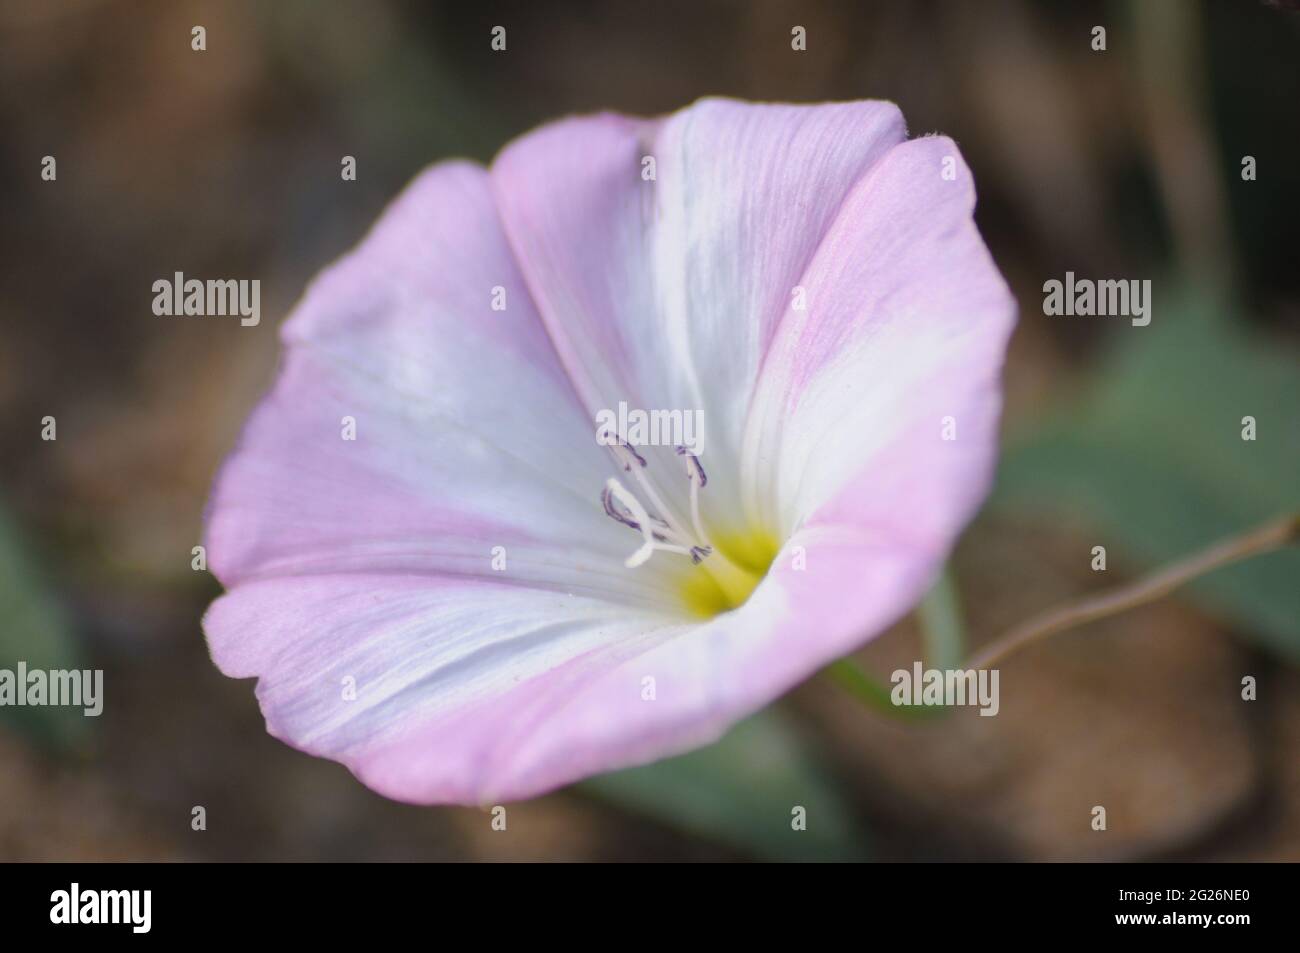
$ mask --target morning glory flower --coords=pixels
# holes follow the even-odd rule
[[[899,109],[883,101],[804,106],[707,99],[660,120],[607,114],[559,120],[510,143],[488,169],[460,160],[431,166],[390,206],[360,245],[313,282],[283,329],[283,367],[215,482],[205,530],[210,567],[227,589],[203,620],[213,659],[226,675],[253,678],[270,733],[303,751],[342,762],[375,791],[408,802],[481,804],[530,797],[595,773],[646,762],[700,746],[893,623],[920,599],[987,490],[995,460],[1000,371],[1015,305],[973,223],[974,185],[953,141],[936,135],[908,140]],[[628,408],[672,422],[674,413],[700,415],[696,441],[640,443],[616,431]]]

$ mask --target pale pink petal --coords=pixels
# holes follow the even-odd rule
[[[718,523],[739,525],[739,455],[746,413],[757,376],[773,333],[793,302],[795,287],[850,190],[905,133],[901,115],[891,103],[863,102],[809,106],[754,104],[708,98],[657,123],[609,115],[570,119],[544,127],[510,145],[493,164],[493,182],[509,239],[519,255],[526,281],[589,410],[627,403],[633,408],[702,411],[705,420],[705,459],[714,488],[704,506]],[[675,472],[661,454],[649,452],[655,473]],[[682,505],[680,486],[660,485],[664,496]],[[645,178],[647,157],[654,160],[654,180]]]
[[[343,762],[374,790],[396,799],[418,803],[490,804],[533,796],[599,772],[654,760],[716,739],[731,725],[851,648],[860,638],[859,626],[883,627],[907,609],[926,581],[927,566],[878,543],[826,533],[792,539],[812,554],[807,571],[794,569],[785,552],[749,603],[702,626],[630,611],[598,600],[477,581],[431,580],[424,576],[366,575],[312,576],[245,583],[215,602],[205,619],[217,664],[231,676],[259,676],[258,697],[272,734],[308,752]]]
[[[514,737],[538,732],[561,740],[575,728],[551,716],[587,681],[686,626],[678,619],[639,612],[608,601],[491,581],[417,575],[344,573],[258,580],[239,585],[214,603],[204,620],[214,661],[229,676],[259,678],[257,693],[270,733],[298,748],[346,763],[384,794],[408,801],[471,803],[524,792],[513,776]],[[400,742],[421,750],[422,774],[418,782],[377,784],[367,776],[378,751]],[[556,784],[578,777],[553,764],[550,776]],[[523,697],[536,699],[531,710],[518,703]]]
[[[266,575],[354,571],[429,572],[496,576],[643,601],[653,592],[659,567],[636,573],[621,564],[638,539],[605,515],[599,499],[606,477],[615,472],[607,451],[596,444],[594,423],[577,402],[505,243],[482,168],[452,162],[428,170],[403,193],[359,247],[315,280],[282,331],[287,351],[278,381],[252,418],[216,483],[209,508],[206,542],[213,571],[226,586]],[[505,311],[492,310],[494,287],[505,293]],[[355,420],[355,440],[344,440],[344,417]],[[492,560],[497,546],[504,547],[505,570]]]
[[[851,525],[935,559],[941,557],[987,491],[995,459],[1002,359],[1014,321],[1015,303],[971,220],[975,197],[971,177],[953,141],[943,137],[925,137],[895,147],[852,191],[802,279],[810,297],[808,311],[789,315],[778,330],[765,365],[747,426],[743,467],[752,476],[745,508],[760,524],[779,527],[783,537],[805,524]]]

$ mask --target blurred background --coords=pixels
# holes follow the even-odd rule
[[[1300,860],[1300,564],[1291,550],[1224,570],[1160,603],[1030,646],[1001,664],[1001,714],[983,719],[972,708],[918,721],[867,709],[825,678],[814,679],[710,749],[511,807],[508,832],[494,832],[484,811],[400,806],[371,793],[339,766],[297,753],[266,735],[249,682],[224,679],[207,658],[198,619],[220,588],[190,565],[210,481],[277,365],[277,327],[311,276],[356,242],[388,201],[426,164],[455,155],[487,160],[509,139],[554,116],[603,108],[655,115],[710,93],[790,102],[880,97],[898,102],[914,135],[940,130],[956,138],[977,179],[979,227],[1022,306],[1006,372],[1005,452],[994,497],[959,545],[943,596],[869,645],[858,660],[882,677],[941,646],[956,657],[1037,611],[1139,576],[1185,553],[1289,511],[1300,502],[1298,213],[1300,209],[1300,16],[1285,2],[837,2],[473,3],[127,0],[6,0],[0,11],[0,665],[105,670],[105,714],[93,720],[65,710],[0,708],[0,860],[1085,859]],[[263,323],[160,321],[151,310],[153,280],[174,273],[261,278]],[[1116,318],[1044,317],[1042,283],[1069,270],[1082,277],[1152,279],[1155,317],[1145,329]],[[790,832],[790,805],[808,807],[808,832]],[[357,157],[357,182],[340,181],[341,156]],[[1108,831],[1090,829],[1092,806],[1107,806]],[[489,50],[495,24],[507,26],[507,52]],[[207,28],[207,52],[190,50],[192,26]],[[807,52],[791,51],[792,26],[807,28]],[[1257,417],[1257,441],[1240,439],[1242,416]],[[57,157],[57,181],[41,181],[43,156]],[[1090,570],[1095,545],[1107,547],[1107,572]],[[1258,679],[1258,700],[1241,700],[1243,676]],[[207,831],[191,830],[193,806],[206,807]],[[57,418],[57,441],[40,439],[45,415]],[[1093,26],[1106,27],[1106,51],[1093,50]],[[1256,179],[1242,180],[1243,157],[1255,157]]]

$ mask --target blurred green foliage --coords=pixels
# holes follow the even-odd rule
[[[721,843],[764,860],[862,860],[867,854],[865,833],[857,827],[849,806],[813,758],[809,747],[777,709],[769,709],[739,724],[716,744],[675,758],[595,778],[579,786],[590,793],[687,833]],[[806,830],[795,830],[792,825],[796,806],[806,809]]]
[[[12,518],[4,508],[0,506],[0,668],[16,671],[19,661],[25,662],[28,669],[81,669],[79,648],[73,636],[66,611],[45,586],[34,568],[35,561]],[[61,707],[6,707],[0,707],[0,718],[42,742],[56,746],[69,745],[82,737],[87,723],[81,709]]]
[[[1116,327],[1114,346],[1098,368],[1087,393],[1076,405],[1055,410],[1041,429],[1010,447],[1003,457],[994,502],[1005,509],[1078,514],[1098,528],[1112,564],[1137,569],[1166,562],[1300,508],[1300,437],[1295,414],[1300,371],[1290,354],[1252,337],[1239,317],[1215,295],[1183,287],[1159,303],[1150,327]],[[1190,585],[1188,597],[1241,625],[1241,631],[1293,660],[1300,659],[1300,552],[1294,547],[1220,570]],[[1255,419],[1256,439],[1242,439],[1244,417]]]

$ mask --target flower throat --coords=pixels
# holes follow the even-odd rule
[[[617,440],[608,444],[625,472],[630,473],[649,507],[616,478],[610,477],[601,495],[608,516],[641,534],[643,544],[624,561],[626,566],[633,569],[647,562],[656,551],[688,557],[693,567],[684,574],[679,589],[685,609],[694,616],[709,618],[742,605],[766,573],[778,549],[776,539],[769,533],[717,534],[711,539],[700,518],[699,496],[709,481],[698,456],[683,446],[675,450],[682,459],[689,484],[689,521],[673,513],[643,473],[648,461],[630,445]]]

